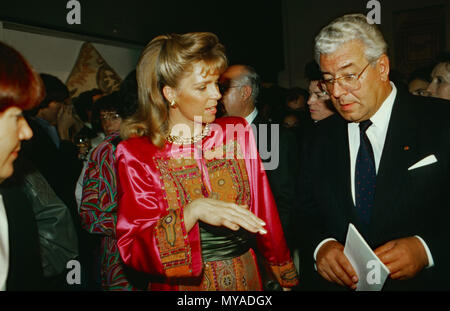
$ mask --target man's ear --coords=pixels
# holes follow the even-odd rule
[[[380,75],[380,79],[384,82],[388,81],[389,79],[390,65],[388,56],[385,54],[383,54],[378,60],[378,65],[377,67]]]
[[[252,93],[252,89],[250,85],[245,85],[241,87],[241,95],[244,100],[246,100],[250,97]]]
[[[175,90],[171,87],[166,85],[162,88],[162,92],[165,99],[170,103],[175,100],[176,100],[176,94]]]

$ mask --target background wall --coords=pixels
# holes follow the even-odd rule
[[[194,31],[207,31],[216,33],[226,48],[230,63],[242,63],[254,66],[265,81],[277,82],[278,72],[284,69],[282,20],[281,11],[281,0],[230,0],[222,1],[200,0],[178,0],[174,1],[154,0],[128,0],[124,1],[98,0],[78,0],[81,5],[81,24],[68,25],[66,17],[70,10],[66,8],[67,0],[40,0],[36,1],[22,0],[0,1],[0,20],[76,34],[80,36],[89,36],[98,40],[105,40],[126,47],[130,45],[143,47],[153,38],[158,35],[168,33],[184,33]],[[62,47],[67,51],[71,48]],[[69,43],[65,41],[64,45]]]
[[[299,86],[306,87],[306,81],[304,77],[304,67],[307,62],[313,59],[313,51],[314,37],[317,35],[321,28],[337,17],[349,13],[362,13],[366,15],[370,10],[366,8],[368,0],[323,0],[317,1],[282,0],[283,4],[283,15],[285,70],[279,73],[279,84],[285,87]],[[425,1],[421,0],[378,0],[381,4],[381,21],[380,28],[384,35],[389,47],[389,54],[392,66],[395,68],[395,45],[394,38],[395,36],[393,22],[395,12],[432,6],[437,5],[443,5],[446,14],[445,23],[446,49],[450,51],[450,23],[449,19],[450,15],[450,1],[446,0],[429,0]]]
[[[78,56],[81,47],[84,41],[80,40],[63,38],[55,36],[45,35],[22,31],[0,28],[0,36],[1,40],[14,47],[27,59],[37,72],[42,72],[51,74],[56,76],[65,82],[70,74]],[[120,75],[122,79],[136,66],[141,50],[137,48],[128,48],[99,43],[93,43],[94,46],[107,63]]]
[[[265,82],[275,82],[284,87],[306,86],[304,76],[304,65],[313,58],[313,39],[322,27],[333,19],[346,13],[359,12],[366,14],[371,10],[366,8],[368,0],[240,0],[215,1],[203,0],[180,1],[133,0],[121,1],[99,0],[78,0],[81,4],[81,25],[67,25],[66,18],[68,12],[66,0],[17,0],[0,2],[0,21],[40,27],[47,30],[38,34],[21,32],[16,29],[4,29],[2,38],[19,49],[40,71],[46,71],[54,74],[65,80],[74,63],[82,42],[91,40],[105,59],[122,77],[135,65],[140,51],[150,39],[157,35],[165,33],[183,33],[191,31],[210,31],[216,33],[226,48],[230,63],[242,63],[254,66]],[[450,0],[379,0],[381,4],[381,28],[390,47],[391,64],[395,67],[395,49],[394,16],[395,12],[443,4],[445,13],[445,25],[446,49],[450,51]]]

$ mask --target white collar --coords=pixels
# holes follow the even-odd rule
[[[397,90],[394,84],[390,82],[392,89],[390,93],[376,112],[370,119],[373,122],[371,128],[387,129],[389,122],[394,102],[397,94]],[[357,128],[360,123],[352,122],[348,124],[353,128]]]
[[[246,120],[248,124],[252,124],[252,123],[256,117],[258,113],[258,111],[256,107],[255,107],[253,111],[248,115],[245,117],[245,121]]]
[[[375,127],[382,129],[384,129],[388,127],[393,105],[396,97],[397,91],[396,87],[395,86],[392,82],[390,82],[392,89],[389,95],[384,101],[378,110],[370,119]]]

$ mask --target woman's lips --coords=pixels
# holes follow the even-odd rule
[[[208,108],[207,107],[206,111],[211,114],[216,114],[217,110],[216,106]]]

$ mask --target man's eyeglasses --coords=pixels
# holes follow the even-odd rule
[[[338,78],[333,78],[323,79],[323,83],[325,86],[328,93],[332,93],[334,86],[336,82],[344,89],[350,91],[352,91],[360,88],[361,84],[359,80],[362,75],[368,67],[372,62],[369,62],[359,74],[350,74],[344,75]]]
[[[245,86],[243,85],[234,85],[232,86],[228,84],[219,84],[219,90],[222,95],[226,93],[229,89],[239,87]]]

